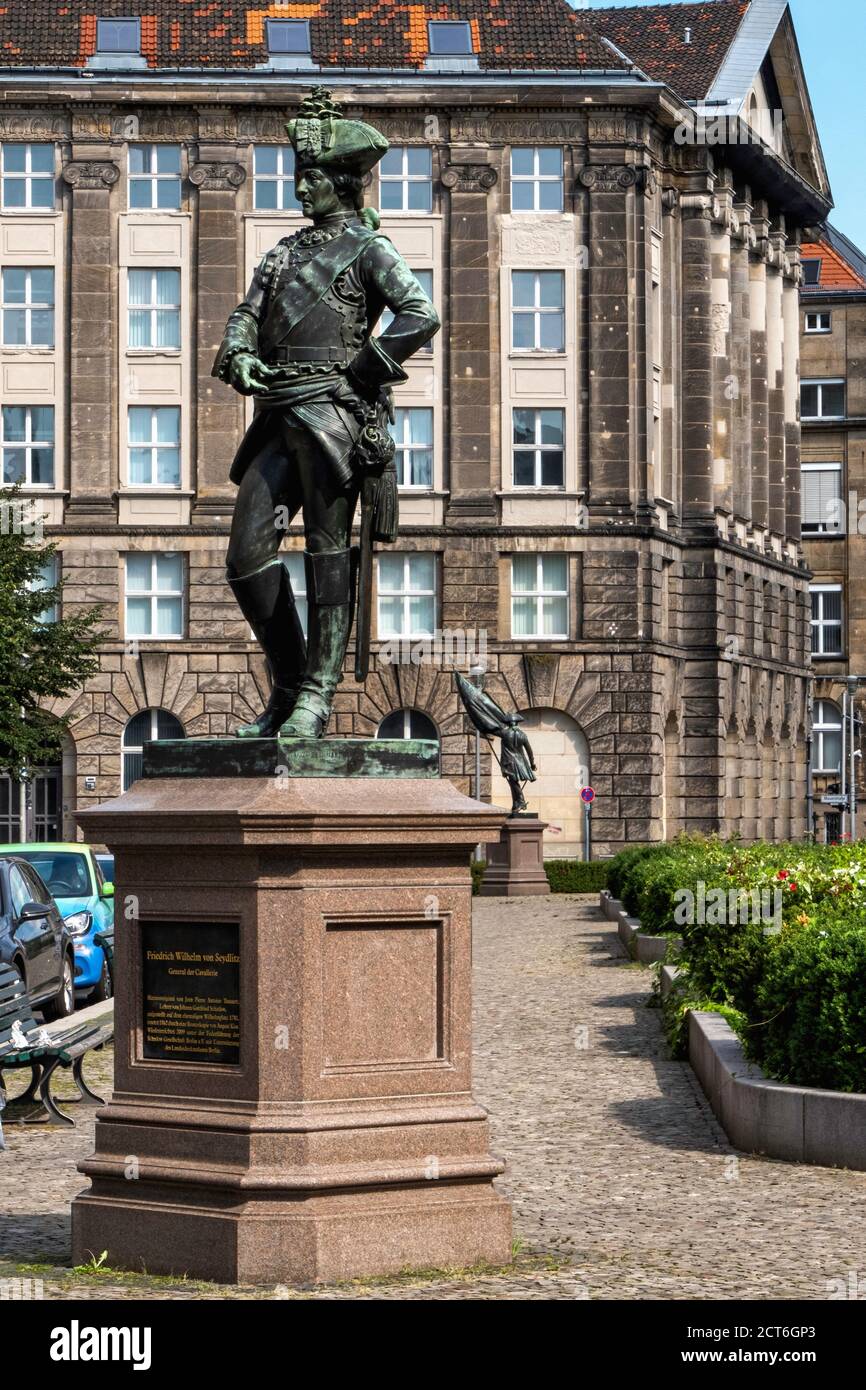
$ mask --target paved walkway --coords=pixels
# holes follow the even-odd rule
[[[59,1270],[42,1272],[46,1297],[406,1299],[827,1299],[831,1280],[848,1286],[852,1270],[866,1292],[866,1174],[805,1167],[735,1155],[710,1112],[687,1064],[669,1061],[656,1011],[646,1007],[652,974],[625,961],[612,926],[587,899],[478,900],[475,913],[476,1094],[493,1113],[494,1149],[510,1160],[503,1186],[514,1202],[515,1234],[524,1244],[516,1270],[508,1275],[429,1282],[406,1280],[321,1290],[225,1289],[66,1275]],[[62,1264],[68,1257],[68,1201],[83,1184],[73,1165],[90,1147],[90,1128],[7,1130],[8,1151],[0,1156],[0,1258]],[[96,1078],[108,1057],[90,1069]]]

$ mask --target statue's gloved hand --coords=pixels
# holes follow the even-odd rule
[[[267,391],[272,380],[278,373],[275,369],[268,366],[251,353],[237,353],[232,357],[229,370],[229,382],[240,393],[246,395],[262,394]]]

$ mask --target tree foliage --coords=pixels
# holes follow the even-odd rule
[[[47,711],[45,704],[76,691],[98,668],[97,649],[100,639],[95,629],[102,612],[98,607],[80,611],[53,622],[43,620],[47,610],[61,602],[62,583],[47,589],[41,586],[44,566],[57,550],[53,543],[36,544],[32,528],[21,520],[27,516],[26,504],[15,489],[0,491],[0,772],[18,777],[23,766],[39,766],[57,760],[67,720]]]

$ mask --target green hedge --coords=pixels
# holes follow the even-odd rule
[[[665,1018],[673,1044],[682,1047],[688,1009],[710,1008],[729,1016],[750,1056],[775,1080],[847,1091],[866,1091],[866,845],[741,844],[718,839],[683,838],[645,852],[626,851],[611,863],[610,881],[627,908],[651,931],[678,930],[683,940],[677,995],[665,1005]],[[681,897],[684,889],[695,895],[687,913]],[[770,920],[760,915],[760,908],[771,911]]]
[[[599,892],[607,886],[609,862],[599,861],[586,862],[577,860],[547,860],[544,865],[545,871],[553,893],[581,894]],[[470,865],[472,877],[472,895],[478,895],[486,866],[486,862],[474,863]]]

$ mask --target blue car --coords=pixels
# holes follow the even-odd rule
[[[88,846],[74,843],[0,844],[0,856],[22,859],[34,867],[56,902],[62,916],[74,949],[74,986],[76,1001],[100,1002],[111,997],[112,984],[110,967],[101,946],[93,939],[101,930],[114,925],[113,884],[105,881],[93,851]]]

